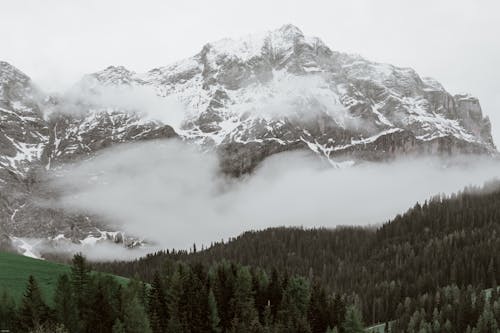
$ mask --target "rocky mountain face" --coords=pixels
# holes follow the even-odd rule
[[[171,127],[157,121],[143,119],[136,113],[97,105],[69,103],[63,99],[51,96],[45,96],[35,87],[27,76],[9,64],[0,61],[0,248],[18,247],[21,252],[37,256],[33,249],[34,243],[41,245],[39,239],[34,242],[29,240],[43,238],[45,247],[49,247],[55,242],[95,242],[101,240],[109,240],[133,247],[138,241],[121,233],[105,231],[106,225],[96,217],[69,213],[61,209],[53,208],[48,202],[58,195],[46,186],[44,179],[47,171],[58,165],[88,157],[101,149],[117,143],[163,138],[169,138],[178,136]],[[68,113],[67,107],[77,108]]]
[[[345,159],[384,159],[408,153],[447,154],[464,153],[490,153],[495,151],[488,118],[483,117],[478,99],[467,95],[450,95],[436,80],[421,77],[412,69],[371,62],[361,57],[333,51],[319,39],[305,36],[299,29],[291,25],[286,25],[277,30],[236,40],[226,39],[205,45],[200,52],[191,58],[141,74],[132,72],[122,67],[111,67],[87,77],[87,81],[94,81],[93,86],[148,86],[161,96],[174,96],[184,103],[186,118],[179,134],[183,137],[207,145],[216,146],[222,157],[222,167],[226,172],[237,175],[251,171],[262,159],[277,152],[295,149],[309,149],[323,156],[334,164]]]
[[[146,73],[135,73],[123,67],[109,67],[102,71],[87,75],[75,86],[76,95],[93,96],[105,94],[111,89],[146,90],[157,96],[174,99],[182,106],[183,120],[178,126],[144,116],[140,107],[129,109],[106,103],[106,99],[72,98],[70,103],[67,96],[47,96],[37,90],[27,76],[9,64],[0,61],[0,227],[6,235],[21,237],[62,237],[75,241],[89,237],[108,238],[104,222],[94,217],[77,215],[47,207],[41,199],[55,194],[43,187],[43,173],[58,165],[90,156],[101,149],[117,143],[175,137],[216,150],[220,157],[222,171],[234,176],[250,172],[266,157],[279,152],[300,149],[311,150],[337,167],[360,160],[383,160],[406,154],[493,154],[497,152],[492,139],[490,121],[483,116],[478,99],[468,95],[451,95],[434,79],[421,77],[412,69],[371,62],[361,57],[333,51],[318,38],[305,36],[299,29],[291,25],[285,25],[277,30],[244,37],[238,40],[226,39],[207,44],[194,56],[167,66],[155,68]]]

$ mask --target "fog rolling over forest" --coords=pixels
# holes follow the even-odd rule
[[[237,235],[243,231],[278,226],[333,227],[340,225],[365,225],[382,223],[415,204],[440,193],[452,193],[470,185],[478,185],[500,175],[500,162],[487,158],[472,159],[458,156],[451,158],[402,158],[391,162],[377,163],[366,162],[344,168],[334,168],[327,162],[307,152],[293,152],[278,154],[267,159],[255,172],[240,179],[229,178],[219,171],[217,155],[211,152],[204,152],[197,146],[172,139],[116,146],[102,151],[90,160],[68,165],[54,172],[50,184],[63,195],[49,204],[68,210],[97,215],[118,229],[147,240],[155,247],[185,249],[195,243],[199,246]],[[110,257],[105,246],[102,257]],[[91,256],[99,256],[94,248]]]

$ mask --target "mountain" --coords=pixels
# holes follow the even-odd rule
[[[135,73],[122,67],[111,67],[86,77],[86,83],[93,89],[99,86],[149,87],[162,96],[174,96],[183,102],[186,108],[186,119],[179,134],[184,137],[204,144],[216,146],[223,159],[222,167],[226,172],[237,175],[251,171],[262,159],[277,152],[295,149],[309,149],[335,163],[344,159],[366,159],[377,160],[410,153],[490,153],[495,151],[489,119],[484,117],[477,99],[468,95],[451,95],[435,80],[421,77],[412,69],[371,62],[361,57],[333,51],[318,38],[305,36],[299,29],[291,25],[285,25],[277,30],[233,40],[226,39],[206,44],[197,55],[168,66],[153,69],[146,73]]]
[[[421,77],[412,69],[371,62],[359,56],[333,51],[318,38],[305,36],[296,26],[286,25],[279,29],[234,40],[226,39],[207,44],[193,57],[143,73],[136,73],[120,66],[112,66],[82,78],[69,93],[57,96],[44,94],[31,81],[29,77],[8,63],[0,62],[0,234],[5,244],[9,238],[25,249],[30,249],[24,238],[40,237],[77,242],[84,240],[111,239],[132,246],[138,242],[120,233],[110,232],[106,222],[94,216],[70,213],[49,206],[45,203],[58,195],[45,185],[46,172],[64,163],[90,157],[103,148],[119,143],[174,137],[202,145],[206,149],[213,149],[220,155],[221,171],[236,177],[250,172],[266,157],[279,152],[301,149],[311,150],[335,166],[347,165],[364,160],[384,160],[407,154],[496,154],[488,118],[484,117],[478,100],[468,95],[451,95],[435,80]],[[182,121],[176,124],[151,116],[139,102],[131,106],[111,101],[110,95],[119,92],[119,100],[138,91],[173,101],[182,109]],[[173,108],[165,107],[164,114],[171,115]]]
[[[55,241],[79,242],[84,240],[91,242],[110,240],[134,246],[137,240],[127,238],[123,233],[111,232],[101,230],[105,225],[97,217],[69,213],[61,209],[56,209],[44,203],[56,196],[45,184],[46,172],[59,164],[84,158],[111,144],[150,139],[177,137],[175,131],[168,125],[152,120],[146,120],[133,113],[127,111],[87,104],[80,101],[75,105],[55,96],[46,96],[31,82],[30,78],[8,63],[0,62],[0,248],[17,248],[22,252],[31,256],[41,256],[33,248],[33,244],[41,245],[39,241],[28,241],[33,238],[47,238],[49,243]],[[76,108],[76,111],[60,110],[68,107]]]

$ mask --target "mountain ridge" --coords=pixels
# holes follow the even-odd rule
[[[434,79],[420,77],[413,69],[372,62],[358,56],[332,51],[317,37],[306,37],[298,28],[287,24],[279,29],[238,39],[226,39],[206,44],[196,56],[140,74],[132,72],[121,66],[108,68],[88,76],[95,79],[94,84],[107,86],[126,85],[149,86],[161,96],[175,95],[186,104],[186,113],[190,116],[185,120],[182,136],[205,144],[222,146],[222,151],[243,152],[232,156],[242,159],[250,153],[244,145],[249,144],[267,152],[265,156],[281,151],[299,148],[310,149],[333,161],[345,152],[348,156],[360,150],[350,148],[360,144],[371,143],[381,136],[388,135],[393,149],[401,153],[436,153],[449,151],[456,147],[458,152],[492,152],[496,150],[491,135],[491,125],[488,117],[483,117],[478,100],[471,96],[451,95]],[[251,171],[261,160],[261,156],[239,165],[230,159],[226,170],[237,175]],[[262,110],[276,108],[276,104],[286,105],[288,109],[268,112]],[[368,156],[376,148],[372,145],[362,153]],[[309,121],[304,125],[304,113]],[[456,145],[448,141],[459,141]]]
[[[121,66],[110,66],[101,71],[84,76],[75,86],[72,93],[77,97],[45,95],[33,84],[28,76],[6,62],[0,62],[0,188],[9,189],[0,194],[0,227],[4,234],[19,237],[39,236],[57,238],[61,235],[76,243],[87,237],[114,240],[132,245],[138,242],[106,231],[106,223],[95,216],[77,215],[53,208],[41,207],[33,198],[54,195],[44,188],[44,173],[66,163],[90,157],[100,150],[115,144],[165,138],[179,138],[216,151],[220,158],[221,170],[228,175],[238,176],[252,172],[262,160],[276,153],[300,149],[310,150],[336,167],[343,167],[362,160],[374,161],[391,159],[402,155],[425,154],[449,155],[460,154],[496,154],[489,118],[483,116],[478,99],[468,95],[451,95],[434,79],[422,78],[412,69],[371,62],[359,56],[333,51],[318,38],[305,36],[295,25],[285,25],[278,29],[237,39],[225,39],[205,44],[195,56],[143,73],[136,73]],[[105,99],[94,98],[106,94],[111,88],[132,95],[140,88],[159,98],[172,99],[182,106],[183,118],[179,126],[146,116],[140,106],[129,108],[111,104]]]

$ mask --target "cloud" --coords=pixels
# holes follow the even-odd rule
[[[253,174],[238,180],[230,179],[219,173],[218,161],[214,154],[200,152],[197,147],[174,140],[168,140],[118,146],[101,152],[91,160],[70,165],[53,177],[50,184],[63,193],[56,205],[66,209],[96,214],[117,228],[149,240],[163,248],[187,248],[194,243],[208,245],[212,242],[234,236],[246,230],[280,226],[333,227],[340,225],[365,225],[381,223],[435,194],[455,192],[470,184],[478,184],[500,175],[499,163],[488,159],[455,159],[451,161],[429,158],[401,160],[389,163],[363,163],[346,169],[332,169],[325,162],[306,152],[283,153],[267,159]]]
[[[367,123],[352,115],[348,109],[340,101],[336,86],[332,86],[324,76],[324,74],[316,73],[310,73],[306,75],[294,75],[284,70],[280,71],[274,71],[272,79],[264,84],[260,83],[250,84],[235,92],[229,92],[234,103],[227,106],[229,111],[241,115],[251,115],[267,119],[294,119],[300,122],[316,122],[318,118],[326,115],[345,128],[358,129],[366,127]]]
[[[127,248],[122,245],[106,241],[98,242],[91,244],[76,244],[66,239],[64,240],[53,241],[45,239],[35,238],[21,238],[13,237],[14,244],[23,255],[38,258],[50,256],[67,257],[69,253],[81,253],[85,255],[88,260],[95,261],[129,260],[144,256],[149,253],[156,251],[159,247],[151,246],[147,246],[136,248],[132,250]]]
[[[105,86],[88,82],[83,80],[61,96],[60,101],[49,113],[54,111],[77,114],[84,113],[90,110],[103,112],[116,111],[139,115],[143,121],[158,121],[171,126],[176,130],[180,129],[185,119],[186,111],[184,104],[175,96],[160,97],[156,92],[154,88],[149,86],[130,86],[126,85],[112,86]]]

